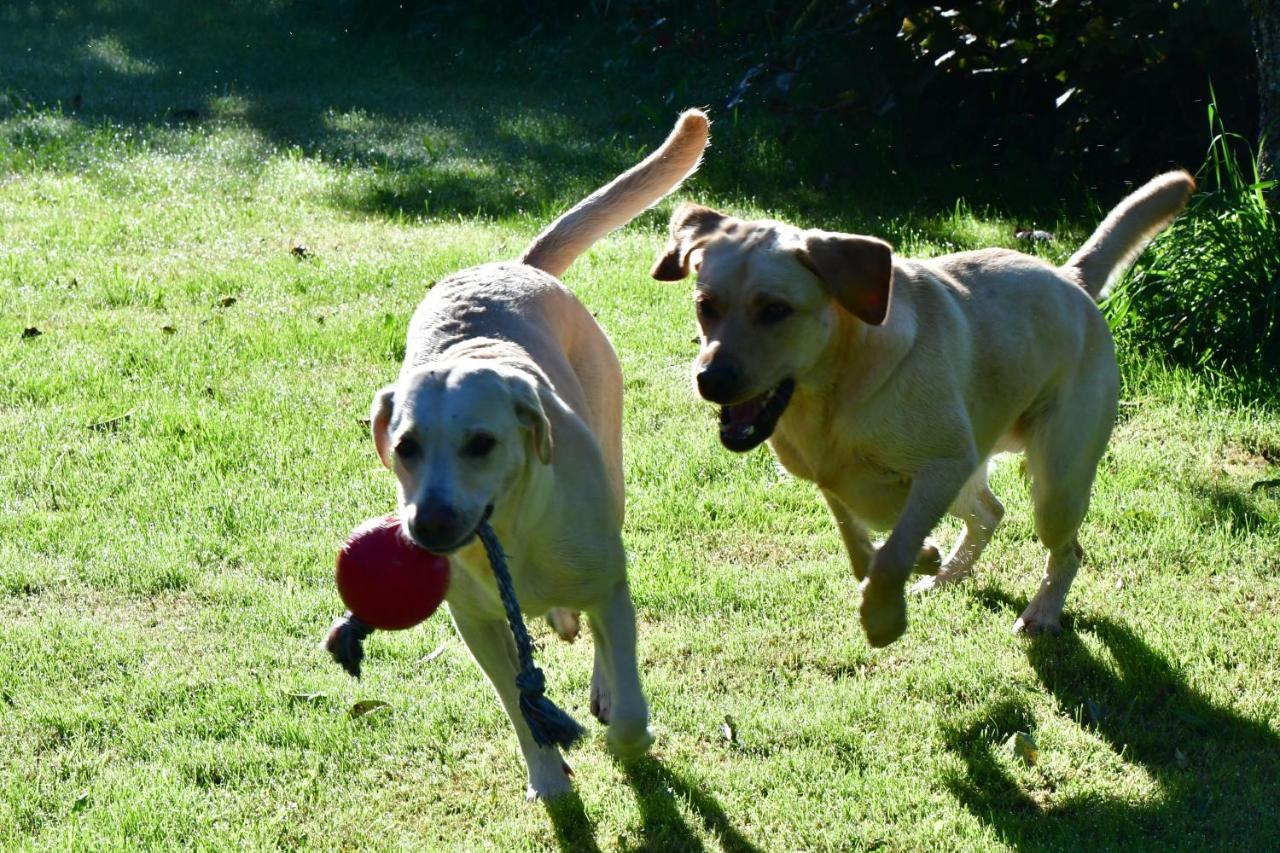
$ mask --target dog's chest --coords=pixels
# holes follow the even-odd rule
[[[895,523],[904,505],[912,480],[911,473],[887,462],[846,435],[833,435],[829,426],[822,421],[797,418],[776,431],[769,442],[783,466],[795,476],[812,481],[825,490],[836,494],[850,511],[873,527],[888,528]]]
[[[453,554],[450,559],[451,579],[446,598],[451,607],[457,607],[472,613],[482,613],[495,617],[503,617],[505,612],[492,568],[482,548],[476,544]],[[522,610],[537,615],[546,611],[552,605],[543,601],[536,573],[520,557],[507,554],[508,569],[512,576],[515,591]]]
[[[583,607],[583,600],[595,600],[599,593],[597,581],[608,581],[606,572],[573,573],[570,569],[570,560],[537,559],[522,549],[514,549],[506,552],[507,565],[521,610],[528,616],[537,617],[558,606]],[[474,543],[450,556],[451,578],[446,600],[452,608],[459,608],[472,613],[482,613],[495,618],[505,618],[505,611],[492,568],[482,547]]]

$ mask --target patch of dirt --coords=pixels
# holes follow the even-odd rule
[[[1254,472],[1265,469],[1273,464],[1280,464],[1280,448],[1271,447],[1266,445],[1249,447],[1241,445],[1225,445],[1219,452],[1219,461],[1229,472],[1234,473]]]

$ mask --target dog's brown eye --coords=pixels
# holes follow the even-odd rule
[[[396,445],[395,450],[396,455],[403,460],[408,461],[417,458],[421,453],[421,448],[417,441],[411,437],[405,436],[400,439]]]
[[[759,312],[758,318],[761,323],[768,325],[774,324],[780,322],[790,316],[794,310],[790,305],[782,302],[771,302],[764,305]]]
[[[467,441],[462,450],[463,454],[468,457],[477,458],[483,457],[490,453],[496,445],[496,439],[492,436],[484,433],[474,435]]]
[[[699,298],[696,302],[696,311],[699,318],[705,321],[710,321],[715,319],[720,315],[714,304],[708,298]]]

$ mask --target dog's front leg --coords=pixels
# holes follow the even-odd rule
[[[528,770],[529,780],[527,795],[529,799],[549,799],[566,793],[570,790],[569,769],[558,749],[542,747],[536,743],[519,709],[519,694],[515,682],[519,666],[517,653],[509,626],[504,619],[465,613],[451,606],[451,611],[456,628],[479,665],[494,687],[515,729]]]
[[[869,537],[866,527],[844,504],[836,493],[827,489],[822,489],[822,493],[830,508],[839,530],[856,579],[863,582],[869,572],[876,550]],[[926,542],[917,555],[914,571],[920,574],[932,575],[938,572],[941,560],[937,546],[931,542]]]
[[[589,612],[589,623],[596,645],[596,671],[593,675],[593,693],[598,693],[600,675],[608,696],[593,695],[593,709],[609,727],[607,742],[611,752],[622,759],[641,756],[652,744],[654,739],[648,727],[648,706],[641,687],[637,661],[635,613],[626,582],[622,581],[613,587],[600,609]]]
[[[867,576],[875,553],[875,549],[868,536],[866,528],[847,508],[836,493],[826,489],[821,489],[835,520],[845,546],[856,579],[861,582]]]
[[[872,646],[881,647],[890,644],[902,635],[906,628],[905,582],[911,573],[927,537],[950,507],[978,464],[977,454],[972,450],[960,458],[934,459],[924,464],[912,480],[904,510],[885,543],[875,554],[867,579],[862,584],[861,622]]]

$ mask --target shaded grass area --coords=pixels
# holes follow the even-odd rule
[[[0,703],[0,844],[7,848],[142,846],[571,849],[1269,848],[1280,833],[1271,799],[1280,782],[1280,581],[1280,490],[1258,484],[1280,478],[1280,420],[1273,403],[1129,355],[1125,404],[1082,537],[1089,556],[1068,605],[1073,628],[1058,640],[1018,641],[1007,630],[1038,579],[1042,558],[1016,462],[1000,462],[992,481],[1009,512],[973,583],[912,604],[909,635],[886,651],[867,648],[856,620],[856,590],[834,529],[812,487],[782,476],[766,452],[731,457],[717,445],[712,414],[688,390],[692,327],[687,290],[647,280],[663,210],[599,243],[566,278],[612,336],[627,375],[627,535],[644,673],[660,741],[652,758],[627,766],[608,759],[599,725],[573,754],[577,793],[549,807],[522,802],[522,768],[507,720],[442,613],[418,629],[373,639],[365,682],[351,683],[316,647],[338,605],[329,570],[336,545],[358,520],[392,509],[394,493],[360,422],[373,391],[395,374],[409,314],[429,283],[467,265],[513,256],[548,219],[660,140],[682,102],[646,108],[643,77],[630,87],[602,70],[609,35],[592,44],[520,38],[501,50],[475,33],[440,32],[441,50],[335,32],[322,7],[263,3],[201,8],[86,2],[5,7],[0,24],[0,393],[0,490]],[[1044,252],[1064,257],[1091,222],[1034,220],[1034,212],[930,208],[869,188],[868,199],[826,198],[793,176],[812,177],[746,128],[731,132],[683,197],[885,235],[913,254],[1012,242],[1014,224],[1036,224],[1060,235]],[[585,721],[592,650],[535,629],[554,699]],[[1019,730],[1035,738],[1040,760],[1027,766],[1007,745]],[[353,719],[347,710],[363,697],[390,701],[391,709]]]
[[[287,152],[326,162],[349,179],[329,189],[324,200],[341,209],[409,219],[467,216],[547,219],[644,153],[641,135],[666,124],[673,112],[687,105],[721,105],[742,74],[736,56],[674,80],[625,50],[624,37],[586,21],[546,21],[531,27],[483,20],[461,3],[444,3],[411,38],[395,31],[373,37],[353,30],[341,3],[234,0],[227,4],[143,3],[136,0],[63,0],[12,5],[0,11],[0,45],[9,57],[0,87],[0,116],[23,117],[0,128],[0,149],[15,168],[57,168],[93,172],[141,150],[206,151],[209,135],[218,135],[217,154],[240,181],[253,183],[264,164]],[[826,150],[827,164],[797,163],[766,114],[741,122],[733,112],[717,114],[716,150],[699,177],[725,200],[898,237],[904,213],[934,217],[937,198],[990,197],[991,179],[922,166],[917,175],[891,176],[856,150]],[[1037,227],[1056,227],[1064,204],[1079,210],[1083,198],[1068,188],[1023,211]],[[859,174],[858,180],[830,192],[831,172]],[[804,151],[822,151],[821,140],[807,139]],[[922,190],[930,200],[919,210],[914,201]],[[1014,222],[1001,235],[1011,242]]]

